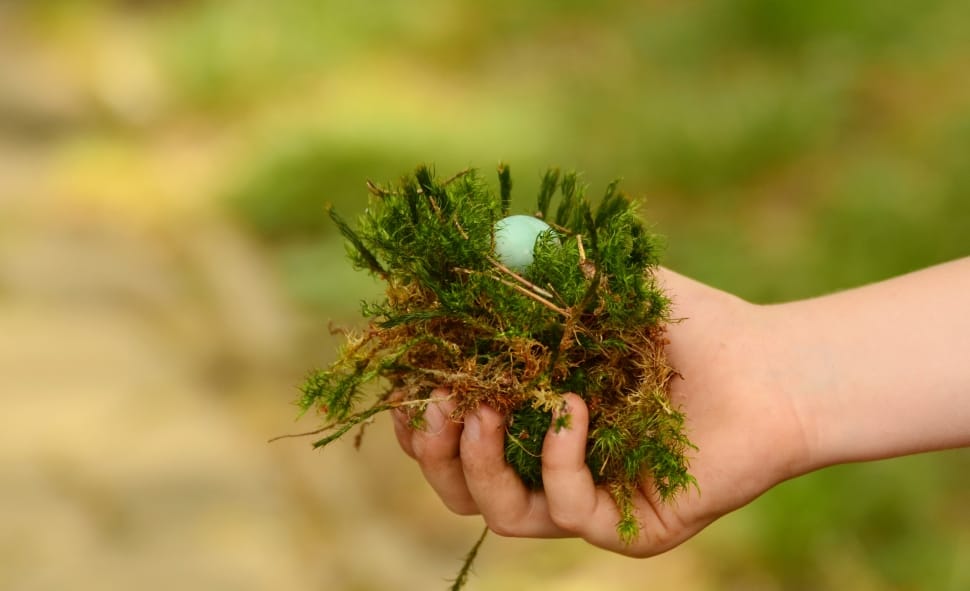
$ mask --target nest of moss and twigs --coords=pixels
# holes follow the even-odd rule
[[[361,332],[348,332],[338,358],[329,368],[312,372],[302,387],[301,409],[317,409],[326,420],[316,447],[327,445],[382,411],[405,407],[417,429],[433,389],[445,387],[458,405],[451,418],[457,422],[483,402],[507,416],[505,456],[529,487],[541,488],[541,446],[554,409],[562,405],[562,393],[579,394],[589,407],[590,423],[586,459],[595,480],[610,491],[619,509],[618,536],[630,542],[640,531],[632,500],[645,475],[665,501],[693,483],[685,453],[691,445],[684,432],[684,415],[669,402],[669,386],[675,374],[663,354],[669,301],[655,278],[660,243],[638,216],[636,204],[612,183],[594,208],[575,174],[549,170],[542,179],[534,215],[551,227],[536,238],[530,266],[514,270],[496,253],[496,223],[510,214],[511,184],[508,166],[499,165],[497,194],[474,169],[441,180],[426,166],[393,185],[369,184],[369,205],[354,229],[331,209],[330,215],[346,239],[352,264],[379,277],[387,285],[384,299],[362,305],[368,324]]]

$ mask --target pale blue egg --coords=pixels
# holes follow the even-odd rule
[[[538,237],[543,233],[552,230],[550,226],[540,219],[529,215],[512,215],[497,221],[494,226],[495,246],[495,253],[499,261],[511,269],[520,272],[524,271],[534,262],[534,248]]]

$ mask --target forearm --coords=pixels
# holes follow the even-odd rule
[[[866,460],[970,445],[970,257],[875,284],[819,298],[766,307],[769,371],[779,376],[777,383],[787,390],[799,411],[811,456],[807,460],[807,469],[843,462]]]

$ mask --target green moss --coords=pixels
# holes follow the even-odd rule
[[[668,402],[667,392],[674,373],[664,359],[664,328],[669,302],[652,274],[659,261],[660,240],[640,220],[635,203],[612,183],[597,207],[589,201],[577,174],[550,170],[541,181],[535,214],[550,223],[556,232],[540,235],[534,250],[534,263],[520,275],[504,267],[493,255],[495,221],[508,214],[512,183],[508,167],[501,165],[497,195],[475,170],[467,170],[442,181],[426,166],[391,186],[368,183],[373,197],[354,228],[333,211],[330,216],[346,239],[353,265],[380,278],[386,285],[385,299],[362,307],[371,324],[362,335],[351,335],[333,366],[309,375],[299,403],[304,410],[315,408],[329,420],[322,446],[374,414],[393,407],[408,408],[416,425],[432,388],[448,387],[457,405],[455,420],[485,403],[507,416],[505,458],[529,488],[542,488],[542,446],[547,430],[568,427],[571,417],[560,413],[565,392],[580,394],[591,410],[587,460],[597,483],[609,489],[619,507],[618,537],[631,542],[640,530],[634,507],[645,474],[665,500],[692,484],[684,452],[691,446],[683,432],[684,416]],[[364,385],[381,381],[382,391],[371,404],[364,404]]]
[[[508,464],[514,468],[528,488],[540,489],[542,485],[541,460],[541,453],[543,441],[552,419],[552,413],[529,406],[525,406],[516,410],[511,414],[508,424],[505,447],[505,457]]]

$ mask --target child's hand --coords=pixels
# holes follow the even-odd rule
[[[647,556],[667,550],[685,540],[719,516],[750,501],[772,485],[794,474],[807,457],[805,436],[794,408],[781,389],[770,383],[770,373],[764,365],[766,340],[759,315],[762,309],[667,271],[661,277],[674,302],[673,316],[685,319],[669,325],[668,361],[684,376],[673,383],[672,399],[686,414],[688,436],[700,449],[690,464],[700,490],[690,490],[667,504],[661,504],[649,480],[642,483],[636,504],[642,525],[640,537],[629,546],[621,542],[615,529],[620,516],[608,491],[595,485],[585,460],[588,413],[580,396],[566,395],[570,417],[569,428],[548,431],[542,451],[544,491],[529,491],[504,459],[505,418],[486,406],[465,417],[464,426],[449,419],[455,405],[443,390],[433,394],[439,400],[426,410],[424,430],[410,430],[404,418],[396,415],[396,432],[403,449],[418,461],[428,481],[451,510],[461,514],[481,513],[489,527],[500,535],[523,537],[581,537],[599,547],[634,556]]]
[[[434,394],[440,401],[427,407],[427,429],[413,431],[397,416],[395,429],[403,449],[418,461],[427,479],[448,507],[460,514],[481,513],[491,529],[502,535],[536,537],[577,536],[606,549],[634,556],[649,556],[676,546],[720,516],[743,505],[781,481],[827,465],[970,445],[970,317],[965,302],[970,289],[970,262],[967,258],[865,287],[820,298],[773,306],[755,306],[666,270],[660,276],[673,301],[672,317],[684,319],[669,324],[668,361],[682,375],[672,383],[671,402],[685,412],[687,435],[698,447],[689,467],[699,486],[662,505],[649,481],[642,481],[636,503],[642,526],[640,537],[628,546],[621,542],[615,529],[620,516],[608,492],[596,486],[584,461],[588,412],[579,396],[566,395],[571,420],[569,428],[547,433],[542,452],[544,491],[529,491],[504,461],[504,418],[487,407],[465,418],[464,426],[448,419],[455,407],[442,390]]]

